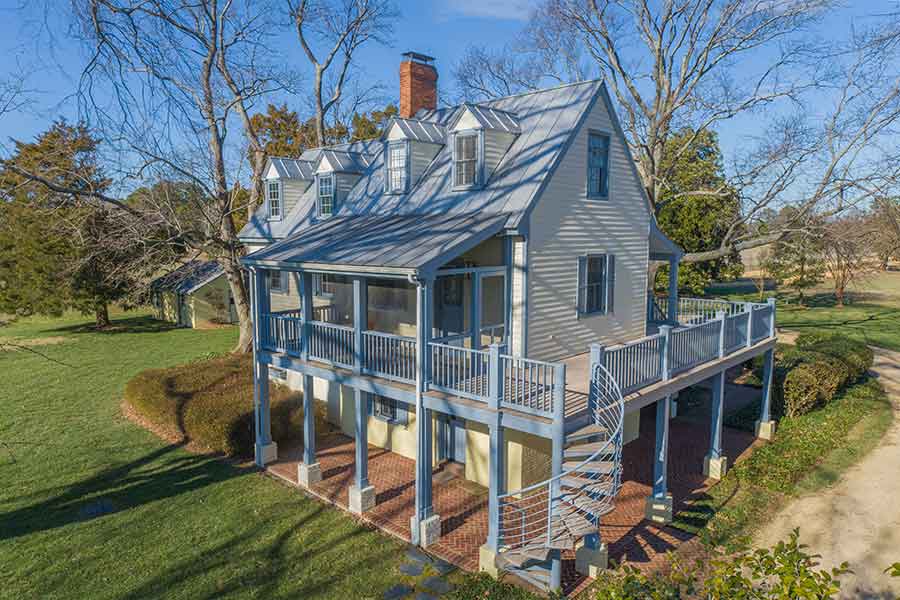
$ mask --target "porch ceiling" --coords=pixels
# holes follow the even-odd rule
[[[339,272],[368,272],[398,275],[430,276],[443,264],[501,231],[507,222],[508,215],[504,214],[432,214],[380,215],[331,217],[297,234],[251,254],[242,261],[246,264],[267,267],[293,268]]]

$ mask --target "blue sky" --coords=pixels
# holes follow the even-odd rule
[[[401,17],[397,20],[393,47],[369,47],[362,71],[366,80],[383,84],[389,99],[396,97],[400,53],[407,50],[416,50],[436,57],[441,89],[447,91],[452,84],[451,69],[469,43],[499,45],[511,40],[527,22],[530,0],[451,0],[443,2],[435,0],[405,1],[400,0]],[[44,130],[52,119],[60,115],[75,119],[74,102],[66,99],[77,84],[77,78],[86,59],[80,46],[64,37],[58,37],[58,46],[49,46],[44,42],[46,29],[65,30],[68,3],[61,0],[48,0],[45,10],[32,8],[25,14],[19,8],[24,0],[0,0],[0,73],[10,72],[18,62],[28,65],[31,72],[28,82],[36,101],[26,110],[0,120],[0,145],[5,145],[10,138],[27,139]],[[850,0],[824,23],[819,32],[825,38],[842,38],[851,25],[864,25],[871,21],[871,15],[897,8],[898,0]],[[758,126],[758,117],[735,120],[719,132],[726,155],[741,144],[744,136],[753,134]],[[305,67],[305,61],[292,35],[285,33],[284,56]],[[302,109],[301,100],[284,99]]]

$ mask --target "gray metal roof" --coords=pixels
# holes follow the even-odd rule
[[[245,263],[266,266],[278,266],[282,264],[340,272],[354,272],[376,269],[381,273],[398,275],[430,273],[444,263],[501,231],[506,224],[506,215],[480,214],[353,215],[329,218],[295,235],[253,253],[243,259]]]
[[[443,144],[445,142],[446,132],[444,127],[436,123],[413,119],[405,119],[393,117],[390,124],[385,129],[386,134],[394,124],[403,132],[404,136],[408,139],[424,142]]]
[[[476,104],[466,103],[461,106],[466,109],[472,114],[483,128],[488,129],[493,129],[515,134],[522,133],[517,115],[513,113],[482,104]],[[456,113],[454,121],[460,117],[466,111],[460,110]]]
[[[374,158],[370,155],[356,152],[351,152],[328,149],[324,149],[320,154],[318,159],[315,164],[315,168],[317,171],[322,160],[327,160],[335,172],[341,172],[363,174]]]
[[[449,144],[444,144],[426,171],[405,195],[385,193],[382,140],[372,140],[306,151],[300,159],[314,161],[325,151],[363,154],[370,160],[361,178],[340,205],[334,218],[355,215],[396,215],[430,213],[472,214],[477,212],[508,215],[507,227],[515,228],[536,200],[569,144],[575,132],[603,90],[602,81],[592,80],[494,100],[467,107],[479,107],[472,113],[497,123],[514,114],[520,132],[483,187],[461,191],[454,190],[452,179],[452,149]],[[307,228],[314,227],[315,189],[311,185],[301,200],[282,221],[268,222],[262,207],[240,233],[241,240],[276,240],[295,235],[304,235]],[[445,129],[465,110],[466,104],[432,111],[420,110],[411,121],[422,121]]]
[[[169,291],[184,294],[190,293],[200,287],[222,275],[225,271],[217,261],[202,261],[196,260],[184,264],[173,271],[152,281],[149,288],[153,291]]]
[[[279,178],[286,179],[313,180],[315,172],[311,161],[302,160],[284,157],[270,157],[269,162],[277,171]]]

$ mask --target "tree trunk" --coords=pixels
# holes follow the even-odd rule
[[[247,353],[251,351],[253,346],[253,328],[251,308],[248,290],[243,277],[241,267],[236,257],[225,257],[222,261],[226,277],[233,297],[239,325],[239,339],[237,344],[231,352],[238,353]]]
[[[101,299],[95,302],[95,325],[96,329],[104,329],[110,326],[110,322],[107,303]]]
[[[250,154],[251,170],[250,191],[249,200],[247,208],[247,215],[248,223],[252,218],[255,211],[265,199],[265,191],[263,188],[263,183],[264,171],[267,159],[265,151],[261,150],[251,150]]]
[[[835,291],[836,305],[837,308],[844,308],[845,292],[844,285],[840,285],[835,287]]]

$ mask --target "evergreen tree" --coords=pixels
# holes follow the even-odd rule
[[[0,166],[0,193],[6,201],[0,221],[0,311],[18,314],[58,314],[70,308],[95,316],[97,327],[109,325],[108,303],[123,300],[135,284],[118,266],[126,263],[132,244],[112,241],[114,229],[108,208],[67,195],[56,194],[45,186],[28,181],[5,167],[10,163],[37,173],[63,189],[105,191],[110,182],[103,176],[96,157],[97,141],[84,126],[58,121],[32,143],[16,142],[16,153]]]
[[[662,231],[688,253],[717,249],[725,237],[729,227],[740,213],[740,203],[736,193],[725,179],[721,152],[716,134],[707,130],[696,132],[690,129],[682,129],[667,142],[662,162],[669,184],[659,202],[658,222]],[[732,279],[740,275],[743,269],[739,254],[733,251],[730,255],[715,260],[696,263],[681,263],[679,270],[679,288],[688,293],[701,295],[711,282]],[[657,287],[665,289],[669,270],[665,266],[657,275]],[[715,194],[691,194],[691,190],[716,190]]]

